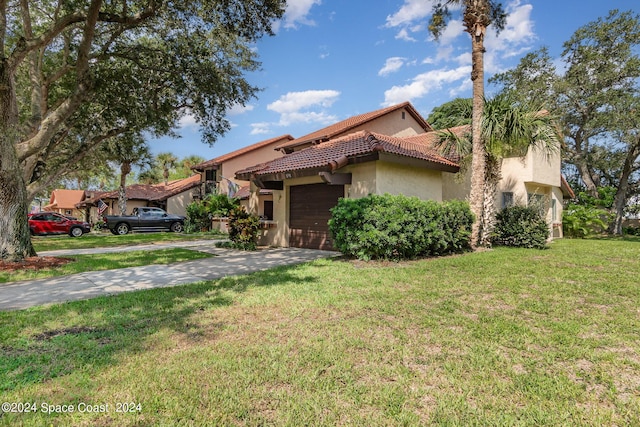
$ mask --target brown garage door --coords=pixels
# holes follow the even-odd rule
[[[290,228],[289,244],[293,247],[311,248],[329,250],[334,249],[332,239],[329,232],[328,221],[331,215],[329,210],[337,204],[339,198],[344,196],[344,185],[311,184],[290,187],[290,214],[289,218]]]

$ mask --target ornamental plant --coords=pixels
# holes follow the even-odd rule
[[[229,237],[232,243],[232,247],[243,250],[255,250],[257,246],[257,241],[260,223],[259,217],[249,214],[242,206],[235,206],[229,213]]]
[[[187,213],[187,219],[185,223],[186,232],[208,231],[211,227],[211,219],[217,217],[228,217],[230,212],[240,204],[239,200],[235,198],[230,198],[225,194],[211,194],[201,200],[197,200],[189,204],[186,209]]]
[[[467,203],[455,201],[444,203],[421,200],[415,197],[384,194],[386,195],[371,195],[358,199],[340,199],[337,205],[331,210],[332,214],[329,224],[336,248],[346,255],[364,260],[379,259],[399,260],[461,252],[470,249],[470,236],[473,217]]]
[[[535,207],[514,205],[505,208],[497,214],[496,221],[497,221],[492,240],[493,244],[504,246],[543,249],[547,248],[547,240],[549,236],[549,227],[539,210]]]

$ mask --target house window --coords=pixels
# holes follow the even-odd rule
[[[406,115],[404,111],[402,113],[402,120],[405,120]]]
[[[70,210],[65,210],[65,215],[71,215],[72,213],[72,211]]]
[[[273,201],[264,201],[264,203],[263,216],[268,220],[273,220]]]
[[[215,181],[215,173],[216,171],[212,169],[205,171],[205,181]]]
[[[513,192],[503,192],[502,195],[502,207],[503,209],[507,207],[513,206],[514,202],[514,199]]]
[[[551,200],[552,219],[553,222],[557,221],[557,201],[555,198]]]

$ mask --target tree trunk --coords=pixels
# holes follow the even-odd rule
[[[126,204],[127,200],[126,195],[126,176],[130,173],[131,169],[131,164],[126,162],[121,163],[120,185],[118,195],[118,204],[120,212],[120,215],[126,215]]]
[[[491,247],[491,236],[495,228],[496,216],[496,200],[498,184],[501,178],[501,160],[489,155],[486,158],[486,168],[484,193],[483,208],[483,225],[480,237],[480,245],[486,247]]]
[[[579,173],[580,177],[584,184],[586,188],[588,194],[595,198],[599,198],[598,190],[597,185],[593,178],[589,167],[588,167],[586,159],[580,158],[574,163]]]
[[[640,154],[640,141],[633,148],[629,150],[624,163],[614,201],[615,217],[614,221],[609,226],[609,232],[616,235],[622,235],[622,223],[624,214],[624,210],[627,200],[627,194],[629,186],[629,178],[633,171],[633,165]]]
[[[484,28],[478,28],[471,34],[472,44],[472,69],[471,78],[473,82],[472,139],[471,186],[469,200],[471,210],[475,216],[475,220],[472,227],[471,242],[472,248],[477,248],[480,244],[480,238],[482,234],[483,225],[483,219],[485,176],[486,148],[482,136],[482,121],[484,105],[484,83],[483,60],[484,48],[483,44]]]
[[[24,181],[22,169],[16,153],[15,145],[18,139],[18,117],[14,82],[12,72],[5,59],[0,64],[0,259],[4,261],[22,261],[25,257],[36,256],[35,251],[31,243],[27,218],[28,210],[26,192],[26,185]]]

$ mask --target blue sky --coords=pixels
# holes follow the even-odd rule
[[[438,42],[434,41],[426,29],[434,0],[288,0],[287,13],[281,21],[276,23],[276,35],[262,39],[256,46],[262,65],[261,70],[246,76],[252,84],[265,89],[246,106],[233,109],[228,117],[233,127],[212,146],[201,141],[197,125],[187,116],[178,132],[183,136],[179,139],[165,139],[149,141],[153,152],[172,152],[179,158],[194,154],[210,159],[251,144],[287,133],[298,137],[342,119],[409,100],[425,118],[434,108],[456,97],[470,97],[471,42],[456,14]],[[495,73],[513,68],[525,54],[542,46],[547,46],[553,56],[559,57],[564,42],[568,40],[577,28],[608,14],[611,9],[640,11],[640,0],[502,0],[503,5],[509,13],[506,29],[497,36],[491,28],[485,41],[485,80]],[[487,94],[491,93],[492,87],[486,86]]]

